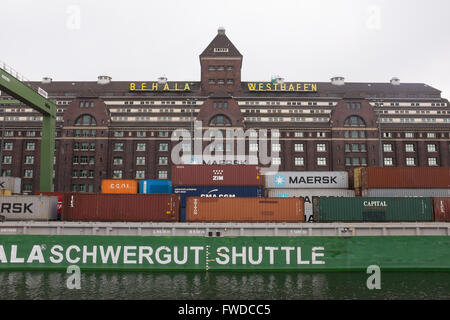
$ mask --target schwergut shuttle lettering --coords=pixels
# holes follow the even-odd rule
[[[148,246],[76,245],[68,245],[64,246],[57,244],[48,247],[42,244],[38,244],[26,249],[17,244],[0,245],[0,264],[50,264],[54,265],[63,264],[92,265],[166,265],[170,264],[181,265],[202,265],[214,262],[218,265],[258,265],[265,264],[272,265],[276,264],[295,265],[325,265],[325,246],[314,246],[308,249],[297,246],[241,246],[223,246],[213,249],[202,246],[160,246],[156,247]]]

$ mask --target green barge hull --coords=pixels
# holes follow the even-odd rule
[[[450,236],[340,236],[238,236],[216,237],[194,236],[135,236],[101,235],[58,235],[0,234],[0,270],[65,270],[68,266],[77,265],[81,270],[168,271],[288,271],[311,272],[350,271],[366,270],[369,266],[376,265],[383,271],[450,271]]]

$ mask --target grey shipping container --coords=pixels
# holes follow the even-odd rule
[[[269,197],[275,198],[300,197],[304,197],[305,217],[305,221],[309,222],[313,222],[313,218],[312,197],[355,197],[355,190],[339,189],[266,189],[266,196]]]
[[[9,220],[43,221],[50,220],[57,220],[57,206],[58,198],[50,196],[30,196],[20,195],[14,196],[0,196],[0,219],[8,221]]]
[[[265,175],[265,188],[280,188],[295,189],[299,188],[316,189],[348,189],[348,172],[318,172],[306,171],[304,172],[276,172]]]
[[[450,197],[450,189],[433,189],[429,188],[427,189],[412,188],[408,189],[362,189],[362,197]]]
[[[13,177],[0,177],[0,190],[9,190],[14,194],[20,194],[21,192],[21,178]]]

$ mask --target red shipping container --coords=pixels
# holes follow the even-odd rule
[[[216,198],[194,197],[188,197],[186,207],[186,221],[189,222],[287,222],[304,223],[304,198]]]
[[[260,167],[255,165],[177,165],[172,167],[172,185],[175,186],[264,186],[264,178],[260,173]]]
[[[63,200],[63,204],[64,208],[62,216],[62,221],[85,221],[134,222],[175,222],[179,221],[179,215],[180,199],[179,195],[171,194],[88,194],[78,193],[65,196]]]
[[[450,198],[433,198],[434,212],[434,221],[439,222],[450,222]]]
[[[404,168],[390,168],[369,167],[361,169],[361,179],[362,189],[381,188],[450,188],[450,167],[440,167],[432,168],[426,167]]]

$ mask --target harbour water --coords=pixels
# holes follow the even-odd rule
[[[155,273],[145,272],[81,272],[80,289],[68,289],[67,280],[71,275],[60,271],[7,272],[0,271],[0,300],[89,300],[93,299],[122,300],[287,300],[352,300],[356,299],[395,300],[450,299],[450,272],[381,272],[381,289],[368,290],[366,283],[370,275],[363,272],[334,273],[235,273],[159,272]]]

